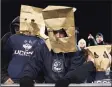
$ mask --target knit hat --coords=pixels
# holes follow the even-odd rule
[[[96,35],[96,39],[99,35],[100,36],[103,38],[103,34],[101,33],[97,33]]]

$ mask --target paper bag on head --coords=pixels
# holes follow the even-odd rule
[[[96,70],[99,71],[105,71],[110,67],[111,61],[109,54],[106,47],[103,45],[99,45],[97,46],[93,46],[87,47],[92,53],[94,55]]]
[[[43,9],[36,7],[24,5],[21,5],[20,20],[20,32],[22,32],[27,31],[31,33],[31,35],[39,35],[40,33],[40,29],[45,29],[45,24],[43,19],[42,12]]]
[[[112,46],[112,45],[104,45],[106,48],[109,54],[111,52]]]
[[[58,53],[63,52],[61,53],[75,52],[77,50],[75,42],[75,30],[74,15],[73,9],[72,7],[60,6],[49,6],[47,7],[42,11],[44,20],[45,20],[45,24],[47,28],[48,34],[50,41],[52,50],[56,53]],[[53,32],[58,30],[62,30],[60,29],[64,29],[65,33],[66,31],[67,37],[61,38],[57,38],[55,37]]]
[[[111,44],[111,49],[110,54],[112,58],[112,46]]]

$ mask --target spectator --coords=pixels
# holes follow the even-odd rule
[[[70,27],[73,26],[74,26],[74,22],[75,21],[67,19],[70,17],[71,19],[71,15],[74,17],[73,14],[73,8],[69,7],[61,6],[49,6],[43,10],[43,16],[45,20],[46,25],[52,49],[50,52],[45,44],[41,44],[41,45],[36,47],[35,51],[31,57],[28,63],[24,69],[24,74],[20,81],[20,87],[33,87],[34,85],[34,81],[32,80],[39,79],[35,76],[37,76],[39,71],[43,71],[44,72],[45,82],[48,83],[56,83],[55,87],[66,87],[71,83],[83,83],[88,76],[94,69],[94,61],[91,57],[89,61],[89,55],[85,56],[81,51],[76,51],[74,44],[74,27]],[[59,9],[58,15],[54,16],[55,10],[57,13],[57,9]],[[62,18],[63,17],[65,17],[64,21],[63,18],[61,19],[59,20],[61,14],[63,14]],[[64,15],[63,13],[65,11]],[[51,18],[52,20],[52,21],[50,20]],[[66,25],[64,24],[65,22],[66,24]],[[55,23],[53,22],[56,21]],[[84,74],[81,73],[83,72]],[[67,8],[67,12],[66,10]],[[58,17],[56,18],[54,17]],[[59,21],[61,20],[61,22]],[[69,14],[68,13],[69,11]],[[72,18],[73,19],[75,18]]]
[[[6,55],[6,53],[4,53],[4,49],[6,45],[8,40],[10,38],[11,35],[15,34],[16,32],[14,32],[16,28],[17,29],[19,27],[19,16],[16,17],[14,20],[11,22],[11,24],[10,24],[10,32],[6,33],[2,38],[2,40],[1,40],[1,68],[2,68],[2,79],[1,79],[2,81],[1,81],[3,83],[5,80],[4,80],[5,79],[5,73],[6,71],[5,71],[5,68],[6,68],[9,62],[9,58],[5,58]],[[3,74],[4,73],[4,74]],[[4,81],[3,80],[4,80]]]
[[[96,81],[106,79],[110,79],[107,77],[110,77],[108,73],[108,76],[106,76],[106,71],[107,73],[110,69],[111,65],[111,57],[107,50],[106,48],[105,50],[105,46],[91,46],[86,48],[90,50],[90,52],[88,51],[89,54],[91,51],[91,54],[94,58],[95,59],[96,73],[95,79]]]
[[[80,39],[78,42],[78,47],[81,49],[85,49],[86,47],[86,41],[84,39]]]
[[[32,81],[35,80],[40,70],[44,70],[43,73],[44,71],[45,82],[48,83],[55,83],[56,81],[56,86],[54,87],[64,87],[69,84],[72,83],[82,83],[86,80],[89,75],[90,72],[94,71],[95,68],[94,67],[93,61],[94,61],[92,57],[84,56],[83,55],[81,51],[69,53],[54,53],[53,51],[49,52],[49,51],[45,44],[41,45],[43,46],[40,45],[40,47],[36,47],[34,54],[32,55],[30,60],[28,64],[26,65],[24,73],[24,77],[20,80],[20,87],[33,87],[34,82]],[[55,33],[56,37],[61,38],[65,35],[61,33]],[[87,60],[88,62],[84,64]],[[84,73],[82,76],[82,72]],[[58,73],[58,77],[57,75]]]
[[[14,34],[9,37],[7,41],[3,50],[2,65],[2,83],[8,84],[17,83],[19,82],[19,80],[21,77],[23,73],[24,67],[28,61],[30,57],[33,53],[36,45],[37,46],[38,46],[44,43],[44,40],[38,36],[37,38],[37,33],[39,33],[37,29],[31,28],[29,23],[20,21],[20,25],[21,25],[19,29],[19,32],[18,34]],[[21,15],[20,18],[21,20],[21,18],[26,19],[26,17],[25,17]],[[17,27],[16,29],[15,29],[15,25],[13,26],[12,24],[12,26],[14,29],[18,31]],[[30,20],[31,17],[27,16],[27,19]],[[37,14],[39,8],[36,8]],[[26,7],[28,6],[23,6],[23,8]],[[27,14],[30,12],[25,13]],[[38,18],[38,16],[35,17]],[[40,15],[40,12],[39,13]],[[26,24],[28,25],[25,25]]]
[[[104,42],[104,38],[102,33],[97,33],[96,36],[96,41],[95,38],[90,34],[88,37],[88,46],[100,45],[104,45],[105,43]]]
[[[102,33],[97,33],[96,36],[96,41],[98,45],[104,45],[105,43],[104,42],[104,38]]]
[[[1,42],[1,49],[2,51],[8,39],[12,34],[16,34],[18,32],[19,28],[19,16],[18,16],[15,18],[14,19],[10,24],[10,32],[7,33],[2,37]]]

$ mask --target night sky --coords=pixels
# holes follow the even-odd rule
[[[39,0],[40,1],[42,2],[38,2],[38,0],[29,0],[27,1],[28,0],[23,0],[22,2],[17,0],[17,1],[11,0],[13,1],[9,0],[2,0],[1,17],[1,35],[2,37],[5,33],[10,31],[9,26],[10,22],[17,16],[21,13],[19,13],[20,11],[20,5],[23,4],[35,6],[44,8],[48,5],[57,5],[72,6],[78,9],[77,10],[75,13],[75,23],[76,27],[80,28],[79,29],[79,33],[80,32],[78,36],[78,41],[81,38],[83,38],[87,40],[87,38],[90,33],[94,36],[95,36],[97,32],[101,32],[104,36],[105,42],[112,43],[111,36],[112,33],[111,28],[111,9],[112,11],[111,7],[111,3],[108,1],[77,1],[73,0],[75,1],[70,0],[66,1],[62,0],[58,1],[54,0],[55,1],[48,1],[50,0],[43,1]]]

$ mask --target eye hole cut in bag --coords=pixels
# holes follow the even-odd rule
[[[55,30],[53,30],[54,35],[55,34],[60,33],[58,34],[63,34],[65,36],[63,37],[68,37],[67,33],[66,33],[65,29],[61,28],[63,29]]]
[[[94,56],[95,58],[99,58],[99,57],[96,52],[94,52]]]
[[[109,67],[110,69],[111,63],[111,55],[109,55],[110,51],[110,50],[107,50],[109,49],[112,47],[110,46],[106,45],[100,45],[96,46],[92,46],[88,47],[88,48],[92,53],[94,57],[95,62],[94,60],[95,66],[97,71],[106,71]],[[107,48],[107,46],[108,46],[108,49]]]
[[[109,58],[105,50],[103,55],[104,57],[105,58]]]

